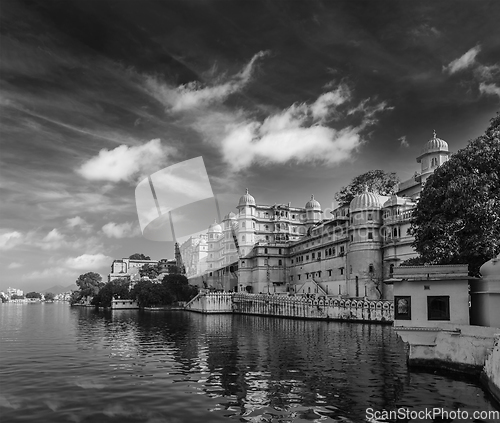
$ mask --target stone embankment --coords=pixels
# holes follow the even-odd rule
[[[223,293],[201,293],[185,306],[187,310],[210,314],[215,313],[247,314],[286,317],[294,318],[384,323],[392,323],[394,314],[393,302],[385,300],[369,300],[347,299],[325,296],[298,296],[278,294],[273,295],[267,294]]]

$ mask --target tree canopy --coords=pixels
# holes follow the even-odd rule
[[[96,295],[103,286],[102,279],[101,275],[97,273],[93,272],[88,272],[88,273],[80,275],[76,281],[76,285],[80,288],[80,293],[81,297],[87,297]]]
[[[491,124],[485,134],[469,142],[466,148],[460,150],[436,170],[428,179],[422,192],[421,197],[414,211],[412,224],[409,233],[415,237],[413,246],[420,255],[423,262],[434,264],[449,264],[468,263],[470,275],[478,275],[480,266],[500,252],[500,114],[491,120]]]
[[[147,277],[150,279],[156,279],[158,276],[160,272],[159,266],[157,263],[156,265],[150,264],[144,264],[139,270],[140,276],[143,277]]]
[[[369,191],[383,195],[391,195],[395,193],[395,188],[399,181],[398,176],[393,172],[389,173],[382,170],[371,170],[361,175],[354,177],[350,184],[345,187],[342,187],[340,191],[336,193],[334,197],[336,201],[342,205],[348,205],[356,195],[361,194],[366,189]]]
[[[129,258],[129,259],[138,260],[151,260],[150,256],[147,256],[141,253],[133,253]]]
[[[179,301],[188,301],[198,294],[198,290],[196,287],[189,285],[187,278],[183,275],[175,274],[165,275],[161,283],[150,281],[152,280],[141,280],[135,285],[131,292],[131,298],[137,301],[141,307],[146,307],[164,305],[170,305]]]
[[[47,292],[44,294],[45,300],[46,301],[53,301],[55,297],[55,294],[51,292]]]
[[[24,296],[27,298],[41,299],[41,294],[33,291],[34,292],[29,292]]]
[[[92,304],[97,306],[104,307],[111,307],[111,302],[114,297],[122,299],[130,299],[130,281],[126,278],[120,278],[107,282],[93,298],[92,300]]]

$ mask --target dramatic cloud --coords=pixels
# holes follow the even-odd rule
[[[250,80],[252,75],[255,63],[258,59],[263,57],[269,53],[265,51],[261,51],[255,55],[245,67],[237,74],[232,77],[226,82],[218,85],[206,86],[198,82],[192,82],[176,87],[172,87],[164,83],[153,77],[146,77],[145,84],[147,91],[154,97],[169,109],[175,112],[184,111],[218,102],[222,102],[230,95],[241,90]]]
[[[63,240],[64,239],[64,235],[63,235],[56,229],[54,229],[48,233],[43,239],[42,241],[47,242],[58,242]]]
[[[10,232],[4,233],[0,235],[0,250],[8,250],[13,248],[21,243],[23,239],[23,237],[21,233],[17,231],[14,231]]]
[[[484,81],[493,80],[491,79],[497,78],[500,73],[500,65],[495,64],[493,65],[480,65],[474,70],[475,76],[476,74],[477,79]]]
[[[336,164],[349,159],[362,143],[360,132],[367,126],[375,122],[374,115],[381,111],[389,109],[384,102],[374,105],[368,105],[368,100],[363,101],[360,105],[348,112],[348,114],[361,113],[362,121],[358,127],[349,126],[339,130],[323,125],[327,120],[333,118],[339,113],[337,107],[349,100],[350,94],[348,89],[342,86],[336,90],[323,94],[312,104],[295,104],[283,111],[267,117],[262,123],[257,121],[248,121],[232,126],[222,141],[221,149],[224,159],[235,170],[249,167],[254,162],[262,164],[284,163],[290,161],[294,161],[298,163],[315,161],[331,164]]]
[[[443,71],[448,73],[453,74],[459,71],[469,68],[475,64],[475,59],[477,55],[480,52],[481,48],[479,45],[472,48],[460,57],[450,62],[447,66],[443,67]]]
[[[140,235],[140,230],[137,225],[131,224],[133,223],[126,222],[122,224],[118,224],[113,222],[110,222],[102,227],[104,234],[109,238],[116,238],[120,239],[121,238],[132,237]]]
[[[97,156],[92,158],[82,165],[77,171],[83,177],[90,180],[101,180],[114,182],[125,181],[131,181],[140,176],[154,172],[164,165],[169,155],[174,153],[173,148],[161,144],[160,139],[154,139],[142,145],[129,147],[124,144],[112,150],[102,149]]]
[[[482,82],[481,82],[479,86],[479,90],[482,94],[497,95],[500,99],[500,86],[499,86],[495,84],[489,84]]]
[[[82,230],[86,232],[90,232],[92,228],[92,226],[79,216],[75,216],[74,218],[70,218],[66,220],[66,223],[69,228],[74,228],[78,227],[82,229]]]
[[[399,138],[398,137],[398,141],[400,141],[400,146],[405,148],[409,147],[410,144],[409,143],[407,140],[406,135]]]
[[[65,261],[65,265],[69,268],[78,270],[93,271],[101,268],[110,266],[113,260],[114,259],[101,253],[92,255],[90,254],[84,254],[74,258],[69,258]]]

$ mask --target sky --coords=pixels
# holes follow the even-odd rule
[[[0,1],[0,291],[10,286],[28,290],[42,290],[53,285],[71,285],[79,275],[91,271],[107,276],[112,260],[139,252],[156,259],[173,257],[173,241],[152,241],[142,236],[135,203],[135,188],[145,177],[175,164],[201,156],[222,215],[234,210],[246,187],[259,204],[289,203],[303,207],[313,193],[323,208],[332,207],[334,194],[358,175],[375,168],[397,173],[402,181],[409,178],[419,169],[415,159],[433,132],[446,141],[453,153],[484,132],[500,105],[500,1],[354,1],[162,0]]]

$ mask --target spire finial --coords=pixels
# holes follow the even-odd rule
[[[246,194],[249,194],[249,191],[247,187],[246,190]]]
[[[436,131],[434,128],[433,133],[433,138],[436,139],[437,137]]]
[[[314,195],[312,193],[311,198],[311,200],[314,200]]]

